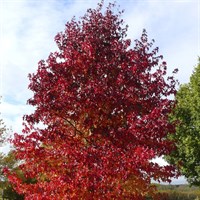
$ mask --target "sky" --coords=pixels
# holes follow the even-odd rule
[[[27,77],[29,73],[34,73],[37,69],[37,63],[42,59],[46,60],[50,53],[58,50],[54,41],[54,36],[59,32],[63,31],[66,23],[74,16],[78,19],[83,16],[88,8],[95,8],[99,1],[95,0],[47,0],[43,1],[37,0],[0,0],[0,95],[2,96],[0,108],[1,115],[7,126],[12,128],[13,132],[21,133],[22,125],[22,118],[24,114],[30,113],[34,110],[30,106],[26,105],[27,100],[32,97],[32,93],[28,89],[29,81]],[[200,0],[116,0],[117,4],[125,11],[122,17],[129,26],[127,37],[133,41],[139,38],[144,27],[147,31],[149,39],[155,39],[155,47],[159,46],[159,53],[163,55],[168,67],[169,74],[176,68],[180,69],[176,77],[181,84],[188,83],[191,75],[200,55]],[[7,147],[1,147],[0,151],[6,151]],[[178,182],[184,182],[184,178],[179,178]],[[160,159],[159,163],[164,164],[164,161]],[[105,6],[109,1],[105,0]]]

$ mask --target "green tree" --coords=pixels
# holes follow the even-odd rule
[[[176,133],[172,138],[176,143],[177,149],[173,151],[171,155],[167,159],[171,164],[175,164],[179,167],[180,171],[187,179],[190,184],[200,186],[200,57],[199,62],[190,78],[190,82],[186,84],[181,85],[181,86],[177,93],[176,97],[177,103],[173,116],[173,120],[177,120],[177,124]]]
[[[18,162],[14,155],[13,151],[10,151],[8,154],[0,153],[0,190],[2,194],[3,197],[6,197],[6,199],[15,200],[19,200],[24,199],[23,196],[16,193],[11,185],[8,181],[7,177],[4,173],[4,169],[6,168],[10,170],[11,171],[15,172],[18,174],[22,173],[21,172],[17,166],[18,166]],[[6,140],[7,133],[9,130],[6,126],[3,120],[4,119],[0,119],[0,144],[2,144],[6,143],[7,138]]]
[[[5,136],[7,129],[5,125],[3,120],[1,118],[0,120],[0,144],[2,144],[4,142],[5,138]]]
[[[2,191],[2,196],[6,198],[6,199],[15,200],[20,200],[24,199],[24,197],[16,192],[8,181],[7,177],[4,173],[4,168],[7,168],[12,171],[20,175],[21,174],[22,174],[20,169],[18,167],[18,162],[14,155],[13,151],[11,151],[6,155],[1,153],[0,156],[0,168],[1,172],[0,177],[0,187]]]

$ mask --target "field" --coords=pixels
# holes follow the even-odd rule
[[[200,200],[200,188],[192,186],[191,188],[189,185],[159,185],[158,183],[157,187],[160,194],[161,193],[162,195],[161,200]]]
[[[196,187],[191,187],[188,185],[166,185],[156,184],[156,185],[158,189],[159,196],[159,200],[200,200],[200,188]],[[1,193],[2,195],[2,191],[0,189],[0,200],[2,200],[3,199]],[[13,197],[9,198],[4,198],[4,200],[8,199],[13,200]],[[147,198],[147,200],[151,200],[151,198]],[[16,199],[18,199],[17,197]]]

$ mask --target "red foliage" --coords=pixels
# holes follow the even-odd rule
[[[161,56],[157,56],[158,48],[152,49],[152,42],[148,41],[146,31],[143,32],[140,40],[136,40],[133,49],[130,40],[126,39],[127,26],[123,27],[123,21],[120,17],[122,12],[115,14],[113,10],[114,5],[110,4],[102,15],[102,4],[96,10],[89,9],[84,17],[78,22],[74,19],[66,24],[65,31],[57,34],[55,38],[59,51],[51,54],[46,61],[39,61],[37,73],[29,75],[30,81],[29,89],[34,92],[34,97],[27,102],[36,107],[33,114],[24,116],[24,135],[16,134],[13,142],[15,146],[17,158],[23,161],[20,166],[26,178],[34,180],[34,184],[21,181],[16,175],[10,175],[10,179],[19,193],[25,194],[26,199],[137,199],[141,199],[152,190],[150,183],[151,178],[158,180],[168,181],[170,177],[174,176],[174,170],[172,166],[162,167],[151,162],[153,158],[169,153],[173,147],[172,143],[165,138],[168,133],[174,133],[174,125],[168,121],[168,115],[174,105],[174,101],[168,98],[175,93],[175,82],[173,77],[169,77],[167,82],[164,78],[166,71],[166,63],[160,64]],[[37,123],[42,123],[44,128],[38,128]]]

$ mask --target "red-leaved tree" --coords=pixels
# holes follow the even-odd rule
[[[95,9],[89,9],[79,22],[74,19],[67,23],[64,32],[57,33],[55,40],[59,49],[56,53],[51,53],[46,61],[39,61],[37,73],[29,75],[30,81],[29,89],[33,91],[33,97],[27,103],[36,107],[33,114],[24,116],[24,134],[16,134],[13,141],[16,151],[16,156],[21,162],[20,167],[26,179],[32,181],[22,181],[16,174],[10,174],[9,178],[16,190],[25,195],[25,199],[40,199],[44,200],[57,199],[141,199],[153,192],[154,188],[150,185],[151,179],[167,181],[176,174],[173,166],[161,166],[151,161],[155,157],[169,154],[174,145],[167,139],[166,135],[174,133],[174,124],[169,122],[168,117],[174,105],[174,101],[168,97],[174,94],[176,82],[173,77],[164,78],[166,73],[166,62],[160,62],[163,56],[157,56],[158,48],[152,49],[152,42],[148,41],[146,31],[143,32],[140,40],[136,40],[132,48],[130,39],[126,39],[127,26],[124,26],[121,17],[122,12],[114,12],[115,5],[110,4],[103,13],[101,4]],[[38,123],[42,123],[44,128],[38,128]]]

